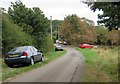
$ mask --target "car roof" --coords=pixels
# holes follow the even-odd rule
[[[20,47],[34,47],[32,46],[17,46]]]
[[[14,48],[22,47],[26,47],[29,48],[30,47],[34,47],[32,46],[19,46]]]

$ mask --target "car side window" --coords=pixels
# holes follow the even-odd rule
[[[33,50],[32,47],[30,47],[30,51],[33,52],[35,51]]]
[[[37,49],[36,48],[32,47],[35,52],[37,52]]]

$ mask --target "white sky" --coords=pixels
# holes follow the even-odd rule
[[[68,15],[75,14],[80,17],[84,17],[88,19],[92,20],[96,23],[94,24],[97,25],[97,19],[98,21],[97,14],[99,13],[103,13],[100,11],[92,12],[89,7],[85,4],[80,1],[82,0],[20,0],[24,3],[23,4],[27,5],[25,6],[30,8],[34,7],[38,7],[42,10],[46,17],[48,17],[49,20],[51,15],[52,17],[52,19],[55,20],[55,19],[60,20],[64,20],[64,16],[65,17]],[[17,0],[0,0],[0,7],[4,7],[7,11],[8,7],[10,7],[11,3],[9,2],[14,2]]]

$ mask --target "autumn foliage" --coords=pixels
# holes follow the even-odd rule
[[[62,38],[62,40],[64,40],[68,42],[68,44],[75,45],[79,45],[81,43],[86,43],[100,45],[118,45],[120,44],[119,37],[120,32],[119,30],[115,30],[109,31],[106,27],[102,26],[94,26],[94,25],[93,21],[89,20],[85,18],[81,18],[76,15],[72,14],[74,15],[69,15],[66,17],[65,18],[61,25],[60,30],[60,34]]]
[[[95,27],[91,24],[89,24],[90,22],[89,23],[84,20],[76,15],[71,15],[67,16],[61,25],[60,30],[60,35],[62,36],[62,40],[63,39],[68,42],[68,43],[73,45],[77,45],[81,43],[88,43],[93,44],[96,40],[96,34]]]

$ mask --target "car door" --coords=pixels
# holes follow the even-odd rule
[[[40,61],[42,56],[41,57],[41,52],[37,52],[39,51],[34,47],[32,47],[35,52],[36,60],[36,61]]]
[[[36,55],[36,54],[33,48],[31,46],[30,49],[32,51],[32,55],[34,58],[35,63],[36,62],[36,58],[37,60]]]

